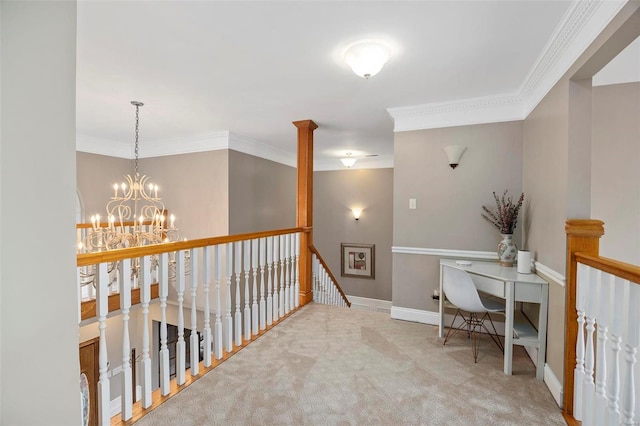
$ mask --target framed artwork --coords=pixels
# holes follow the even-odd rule
[[[341,276],[348,277],[375,279],[375,245],[371,244],[361,244],[341,243]]]

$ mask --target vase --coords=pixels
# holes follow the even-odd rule
[[[512,242],[512,234],[501,234],[503,239],[498,245],[497,252],[500,266],[508,267],[512,267],[517,254],[517,249],[516,245]]]

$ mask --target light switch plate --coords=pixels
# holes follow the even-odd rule
[[[417,203],[415,198],[411,198],[410,200],[409,198],[409,208],[412,209],[416,209],[417,207],[416,208]]]

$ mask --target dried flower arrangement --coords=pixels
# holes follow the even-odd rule
[[[512,234],[516,226],[519,210],[521,208],[524,198],[524,193],[522,193],[517,203],[514,204],[513,198],[507,195],[507,191],[506,189],[500,199],[494,191],[493,194],[497,207],[497,211],[495,212],[490,211],[486,206],[482,206],[482,208],[486,214],[482,213],[482,217],[483,217],[499,229],[501,234]]]

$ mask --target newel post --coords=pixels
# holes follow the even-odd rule
[[[313,222],[313,132],[318,126],[311,120],[294,121],[293,123],[298,129],[297,184],[297,227],[305,228],[300,238],[300,255],[299,266],[300,288],[300,305],[305,305],[313,300],[312,287],[312,258],[311,249],[313,242],[312,226]]]
[[[573,415],[574,371],[576,364],[576,350],[578,327],[576,305],[577,273],[577,265],[575,253],[583,253],[595,256],[599,256],[599,239],[604,233],[604,222],[599,220],[583,219],[571,219],[566,221],[565,229],[567,237],[567,256],[565,317],[565,346],[564,369],[564,383],[563,388],[564,396],[563,407],[566,414]]]

